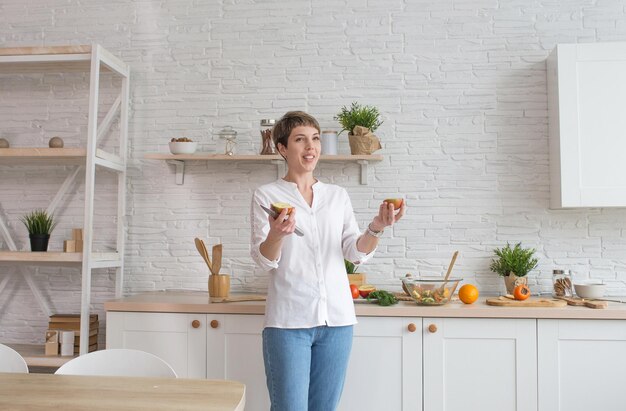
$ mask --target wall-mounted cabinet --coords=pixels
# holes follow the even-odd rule
[[[550,208],[597,207],[626,207],[626,163],[623,159],[626,148],[626,116],[623,111],[626,106],[626,42],[558,45],[550,55],[547,62],[551,195]]]

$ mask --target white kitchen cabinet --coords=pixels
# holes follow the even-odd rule
[[[500,411],[510,410],[529,411],[537,409],[537,375],[536,320],[527,319],[424,318],[423,346],[424,410],[433,411],[450,411],[474,409]]]
[[[626,407],[623,394],[624,388],[624,371],[626,367],[626,320],[550,320],[538,319],[538,349],[539,411],[577,411],[600,410],[624,410]]]
[[[206,334],[207,330],[206,321],[206,314],[150,313],[128,312],[107,312],[106,348],[124,348],[142,350],[153,354],[165,360],[176,372],[179,378],[206,378]]]
[[[422,410],[422,337],[421,333],[422,319],[407,317],[358,317],[358,323],[354,328],[353,345],[343,393],[339,408],[340,411],[349,411],[353,410],[366,411],[393,410],[398,411],[413,411]]]
[[[211,379],[224,379],[237,381],[246,385],[246,411],[267,411],[270,407],[269,396],[267,392],[262,349],[262,334],[264,319],[264,315],[207,314],[207,323],[206,378]]]
[[[550,55],[547,62],[551,196],[550,208],[626,206],[626,162],[622,160],[626,149],[624,134],[626,128],[626,117],[623,110],[626,105],[626,43],[621,42],[558,45]]]

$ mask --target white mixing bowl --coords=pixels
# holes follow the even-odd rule
[[[596,298],[601,298],[604,296],[606,285],[601,283],[574,283],[574,288],[577,295],[582,298],[587,298],[591,299]]]

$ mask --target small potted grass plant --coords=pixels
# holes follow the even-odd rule
[[[41,208],[40,210],[35,210],[28,214],[24,215],[21,219],[29,233],[31,247],[31,251],[47,251],[50,235],[57,223],[54,219],[54,216],[49,214]]]

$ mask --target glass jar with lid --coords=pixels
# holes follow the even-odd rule
[[[225,126],[218,134],[220,139],[225,140],[224,154],[231,156],[235,154],[236,148],[236,142],[237,132],[230,126]]]
[[[571,271],[569,270],[557,269],[553,270],[552,280],[553,288],[552,295],[555,297],[573,297],[573,285]]]
[[[267,155],[276,154],[275,148],[272,137],[272,130],[276,122],[274,119],[262,119],[260,122],[260,132],[262,140],[262,146],[260,154]]]

